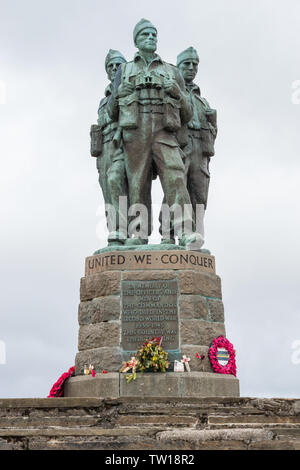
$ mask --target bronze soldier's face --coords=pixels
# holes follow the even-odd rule
[[[150,27],[144,29],[137,35],[136,40],[136,44],[137,48],[141,51],[148,52],[155,52],[157,45],[157,33],[155,29]]]
[[[108,64],[106,68],[109,80],[112,82],[113,82],[118,68],[121,64],[122,63],[119,58],[115,58],[117,59],[112,59]]]
[[[196,60],[192,59],[188,59],[179,64],[179,69],[181,72],[186,82],[190,82],[194,80],[198,71],[198,63]]]

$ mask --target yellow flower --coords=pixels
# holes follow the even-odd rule
[[[156,361],[157,360],[156,356],[153,356],[152,361]]]

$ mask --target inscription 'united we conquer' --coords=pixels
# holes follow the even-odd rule
[[[104,253],[86,258],[86,265],[85,274],[88,275],[109,270],[144,269],[194,269],[208,272],[215,273],[215,262],[214,257],[208,254],[199,252],[183,250],[172,250],[168,251],[139,251],[139,254],[132,251],[122,252]]]
[[[163,336],[163,348],[171,350],[179,348],[178,333],[178,286],[176,280],[165,280],[163,281],[122,281],[121,289],[122,309],[121,329],[122,339],[122,346],[124,350],[134,351],[145,341],[154,336]]]

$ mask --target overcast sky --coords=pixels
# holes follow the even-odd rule
[[[144,1],[56,0],[49,2],[38,0],[0,0],[0,148],[1,254],[0,279],[1,291],[0,340],[6,344],[6,364],[0,364],[0,397],[42,397],[47,395],[53,382],[72,365],[77,351],[79,282],[84,273],[84,259],[105,244],[105,238],[102,195],[98,185],[95,160],[89,156],[89,127],[96,122],[98,104],[108,83],[104,67],[104,60],[109,48],[118,49],[130,60],[135,52],[132,37],[133,26],[143,17],[150,19],[158,28],[158,52],[164,60],[174,63],[179,52],[192,45],[200,55],[199,71],[196,80],[209,103],[218,110],[218,134],[215,154],[211,164],[211,182],[206,220],[206,247],[215,255],[217,270],[222,279],[227,336],[237,349],[237,364],[242,396],[300,397],[300,325],[299,171],[300,73],[300,4],[298,0],[185,0]],[[161,203],[161,190],[157,180],[153,187],[154,204]],[[157,230],[152,239],[158,241]]]

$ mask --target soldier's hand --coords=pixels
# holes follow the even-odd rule
[[[177,83],[174,80],[168,79],[166,81],[165,79],[164,85],[165,91],[174,98],[176,99],[180,99],[181,95],[181,90]]]
[[[134,86],[128,81],[126,82],[121,83],[118,89],[118,97],[121,98],[125,97],[131,94],[134,90]]]

